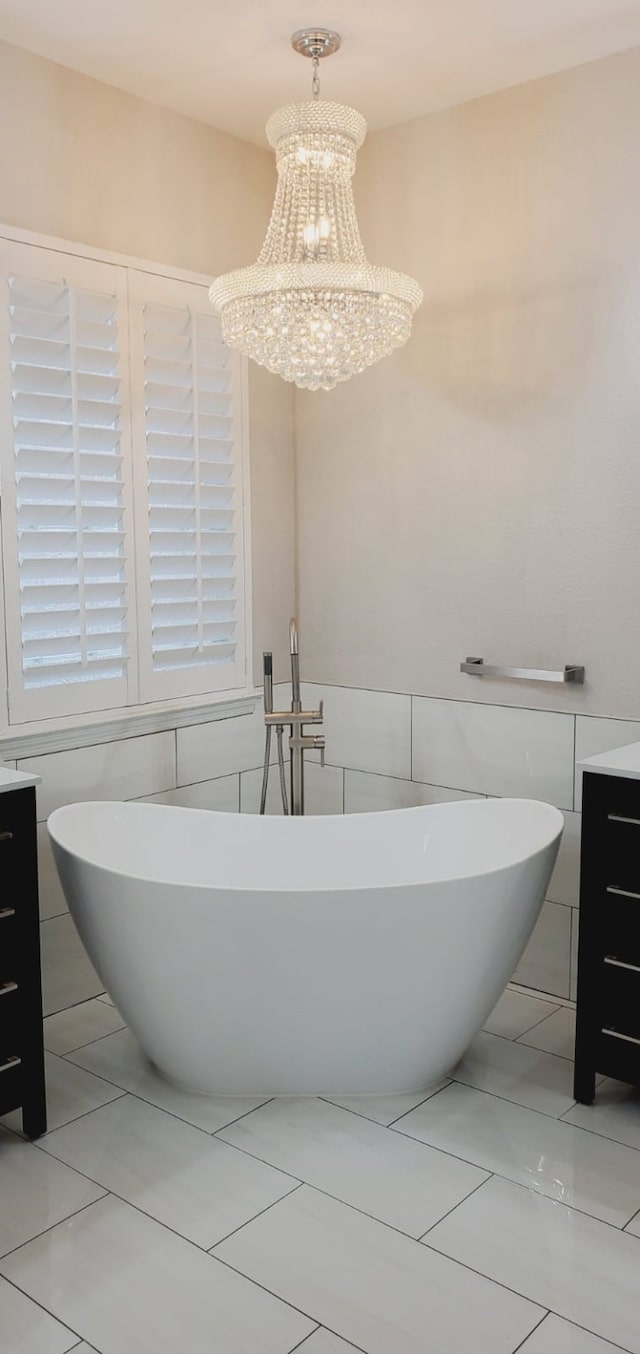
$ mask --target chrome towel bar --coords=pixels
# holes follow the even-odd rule
[[[567,665],[560,671],[555,671],[488,665],[482,658],[468,657],[460,666],[460,672],[472,675],[556,683],[568,683],[580,685],[584,684],[585,678],[585,666]]]

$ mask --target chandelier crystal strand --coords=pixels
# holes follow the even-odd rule
[[[271,371],[301,387],[329,389],[365,369],[407,341],[411,331],[413,313],[422,301],[422,290],[411,277],[369,264],[360,238],[351,183],[356,165],[356,154],[366,135],[366,122],[354,108],[319,99],[318,56],[309,50],[313,58],[312,100],[291,104],[275,112],[267,123],[267,138],[276,151],[278,183],[266,237],[257,264],[219,277],[210,287],[210,298],[221,319],[225,341]]]

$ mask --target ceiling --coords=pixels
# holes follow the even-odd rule
[[[263,126],[270,112],[285,101],[309,97],[310,68],[289,46],[291,32],[308,24],[337,28],[343,36],[343,49],[322,67],[322,95],[358,106],[373,129],[395,123],[640,44],[640,0],[314,0],[135,0],[0,0],[0,37],[117,87],[263,145]]]

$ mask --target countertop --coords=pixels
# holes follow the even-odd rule
[[[584,771],[634,779],[640,779],[640,741],[584,760],[579,763]]]
[[[33,774],[20,772],[14,770],[0,765],[0,793],[20,789],[36,786],[41,783],[41,777]]]

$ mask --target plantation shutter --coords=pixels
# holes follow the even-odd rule
[[[127,274],[119,268],[32,245],[5,244],[5,304],[0,405],[4,411],[2,517],[10,720],[16,722],[122,706],[129,700],[129,632],[132,622],[132,601],[127,584],[132,550],[132,520],[127,482],[128,440],[126,324],[120,319]]]
[[[129,277],[134,441],[138,466],[135,483],[138,550],[138,621],[141,698],[146,701],[236,688],[246,684],[245,583],[243,524],[243,428],[242,363],[223,344],[219,323],[208,302],[207,288],[131,271]]]

